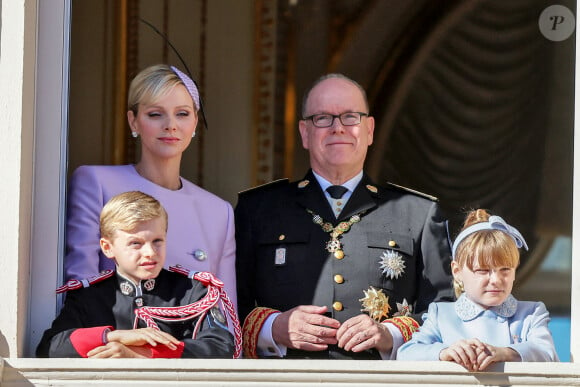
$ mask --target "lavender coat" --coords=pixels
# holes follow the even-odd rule
[[[165,267],[179,264],[191,270],[212,272],[225,283],[225,289],[233,304],[237,306],[235,267],[235,240],[233,210],[228,202],[182,178],[182,188],[174,191],[162,187],[140,176],[132,164],[119,166],[82,166],[75,170],[71,178],[68,201],[66,246],[67,250],[64,263],[66,279],[85,279],[97,274],[102,270],[114,268],[114,262],[103,255],[99,246],[99,218],[101,209],[110,198],[122,192],[138,190],[155,197],[165,207],[169,218],[167,240],[167,256]],[[206,253],[205,260],[195,259],[194,251],[202,251]]]

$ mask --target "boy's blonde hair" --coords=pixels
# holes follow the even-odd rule
[[[137,115],[140,104],[148,104],[158,100],[172,90],[175,86],[180,84],[185,86],[183,80],[172,70],[170,66],[163,64],[149,66],[136,75],[130,85],[128,95],[128,109]],[[197,107],[194,101],[194,110],[197,111]]]
[[[520,255],[519,250],[512,236],[503,231],[487,229],[475,232],[466,237],[462,241],[457,247],[454,259],[460,268],[467,266],[471,271],[477,263],[479,268],[504,267],[517,268],[520,262]],[[477,209],[469,212],[464,223],[463,230],[475,224],[488,221],[491,215],[485,210],[481,209]],[[458,283],[454,280],[455,295],[459,296],[462,292]]]
[[[101,237],[109,239],[113,239],[116,231],[119,230],[129,232],[133,230],[141,223],[162,217],[165,222],[165,231],[167,231],[167,225],[168,217],[165,210],[158,200],[149,195],[139,191],[129,191],[117,195],[111,198],[102,209],[100,216],[100,229]]]

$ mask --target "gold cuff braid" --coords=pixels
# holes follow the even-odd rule
[[[269,316],[280,311],[274,309],[262,307],[257,307],[252,310],[245,320],[242,328],[243,334],[243,344],[244,358],[258,359],[257,349],[257,345],[260,332],[264,323]]]
[[[402,335],[404,342],[406,342],[411,339],[412,334],[419,330],[419,325],[413,318],[405,316],[396,316],[398,317],[393,317],[389,319],[384,320],[383,323],[386,322],[390,323],[394,325],[398,328]]]

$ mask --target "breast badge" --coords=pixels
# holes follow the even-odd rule
[[[371,286],[368,290],[363,290],[365,297],[358,300],[361,301],[363,307],[362,312],[367,312],[371,318],[379,322],[384,318],[388,317],[388,315],[390,308],[388,301],[388,297],[383,293],[382,289],[377,289]]]
[[[404,298],[402,303],[396,303],[397,308],[397,312],[392,316],[409,316],[412,312],[412,305],[409,305],[406,299],[405,300]]]
[[[210,311],[211,314],[214,319],[220,323],[223,324],[227,325],[227,321],[225,316],[219,307],[213,307]]]
[[[404,272],[405,265],[401,254],[393,250],[387,250],[382,253],[379,261],[383,274],[384,274],[391,279],[398,279]]]
[[[275,251],[275,265],[278,266],[285,265],[286,261],[286,248],[277,248]]]

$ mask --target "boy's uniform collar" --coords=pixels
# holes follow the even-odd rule
[[[156,283],[156,279],[148,279],[144,281],[140,281],[137,285],[131,280],[127,278],[117,271],[116,273],[118,278],[119,283],[119,287],[122,294],[128,296],[140,297],[143,293],[143,288],[147,291],[152,291],[155,287]]]

